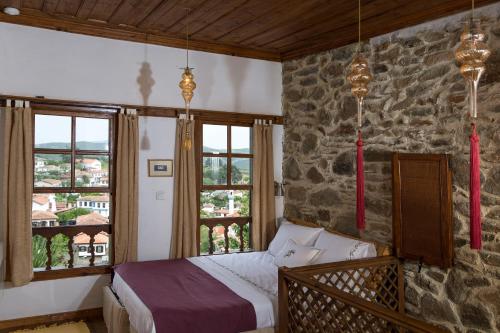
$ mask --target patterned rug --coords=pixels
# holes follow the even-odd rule
[[[76,323],[66,323],[58,325],[49,326],[47,327],[45,326],[34,329],[23,330],[19,330],[11,333],[32,333],[30,332],[37,333],[90,333],[88,326],[83,322]]]

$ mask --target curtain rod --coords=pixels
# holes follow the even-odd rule
[[[57,99],[50,99],[43,96],[30,97],[28,96],[0,95],[0,99],[4,106],[7,99],[14,100],[21,100],[30,101],[33,107],[46,105],[56,107],[91,108],[96,110],[94,111],[114,112],[118,113],[122,108],[133,109],[137,109],[139,116],[164,117],[176,118],[181,114],[185,113],[185,108],[150,106],[145,106],[125,104],[106,103],[100,102],[76,101]],[[231,120],[243,122],[253,123],[255,119],[261,119],[270,120],[275,124],[283,124],[283,116],[245,113],[222,111],[198,109],[191,109],[190,112],[197,118],[205,120]]]

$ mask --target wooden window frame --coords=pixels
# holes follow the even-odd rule
[[[70,187],[35,187],[35,177],[33,177],[33,194],[42,193],[106,193],[110,196],[109,209],[109,224],[98,226],[79,226],[56,227],[63,230],[62,235],[66,229],[68,237],[72,237],[80,232],[89,232],[92,241],[95,234],[104,231],[110,235],[110,244],[114,244],[114,234],[113,230],[114,220],[116,164],[116,151],[115,147],[118,109],[113,108],[79,104],[71,105],[62,105],[40,102],[32,103],[33,139],[32,145],[33,149],[33,175],[35,175],[35,154],[65,154],[71,156],[71,182]],[[55,149],[35,148],[35,136],[36,124],[35,115],[62,116],[71,117],[71,149]],[[106,151],[76,149],[76,118],[109,119],[108,145],[110,150]],[[108,187],[77,187],[75,173],[76,157],[80,155],[107,156],[109,161],[108,166]],[[92,256],[89,266],[51,269],[39,270],[34,270],[34,281],[48,280],[82,276],[106,274],[110,273],[115,258],[111,251],[108,265],[94,265]],[[55,231],[54,227],[32,228],[34,234],[49,237],[53,237]],[[91,249],[92,254],[95,249],[95,245]]]
[[[252,204],[253,181],[252,172],[252,164],[250,169],[251,185],[232,185],[232,158],[249,158],[253,162],[254,155],[253,152],[253,140],[252,123],[227,120],[228,121],[218,120],[207,120],[201,119],[195,123],[195,140],[197,148],[195,152],[196,156],[197,188],[197,254],[201,256],[200,249],[200,229],[202,225],[206,225],[209,229],[209,240],[210,246],[208,255],[217,254],[225,254],[229,253],[228,229],[231,224],[238,224],[242,229],[245,224],[249,223],[249,247],[252,248],[252,236],[251,232],[252,214],[251,210]],[[215,190],[246,190],[250,192],[249,213],[249,217],[235,217],[201,218],[200,209],[200,199],[202,191],[212,191]],[[218,125],[227,126],[227,148],[226,153],[207,153],[203,152],[203,125]],[[203,185],[203,157],[219,157],[226,158],[227,169],[226,180],[226,185]],[[232,153],[232,127],[246,127],[250,128],[250,154]],[[213,253],[213,245],[212,232],[214,227],[221,224],[225,227],[225,251],[221,253]],[[245,252],[243,242],[243,233],[241,230],[240,235],[240,251],[234,253]]]

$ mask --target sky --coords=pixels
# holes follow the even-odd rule
[[[57,116],[41,115],[37,114],[35,117],[35,144],[39,144],[57,142],[69,143],[71,140],[71,117]],[[109,120],[105,119],[85,118],[76,117],[76,141],[85,141],[100,142],[108,140],[109,127]]]
[[[220,150],[226,149],[227,145],[227,127],[223,125],[207,125],[206,123],[203,127],[203,144],[204,146]],[[251,127],[241,127],[233,126],[231,135],[232,143],[232,149],[250,148],[250,135]]]

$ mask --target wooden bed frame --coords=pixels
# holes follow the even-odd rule
[[[103,288],[103,314],[104,320],[108,329],[108,333],[137,333],[135,329],[129,324],[129,316],[125,308],[121,303],[118,298],[113,292],[109,286]],[[375,242],[363,240],[363,241],[375,244],[377,252],[377,256],[381,257],[390,255],[391,251],[389,246]],[[288,220],[295,224],[310,227],[320,227],[319,225],[309,222],[297,220]],[[244,333],[270,333],[277,332],[279,328],[266,328]],[[359,240],[361,239],[338,232],[329,228],[324,228],[329,232],[349,238]],[[280,321],[281,323],[282,302],[280,296]],[[303,269],[316,266],[308,266],[299,268]],[[280,269],[280,277],[282,278],[283,273]],[[329,267],[336,264],[325,264]],[[296,270],[289,270],[290,274]],[[280,281],[280,288],[281,286],[281,279]],[[285,326],[279,325],[282,327],[287,327]]]

